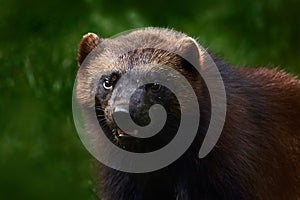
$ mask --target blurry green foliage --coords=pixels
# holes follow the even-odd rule
[[[53,0],[49,1],[29,0],[22,1],[12,0],[8,1],[0,0],[0,110],[1,114],[0,125],[0,199],[95,199],[93,183],[95,179],[93,159],[82,145],[76,133],[73,123],[71,108],[71,94],[77,68],[76,57],[77,45],[82,35],[88,32],[95,32],[104,37],[109,37],[122,31],[134,28],[149,26],[169,27],[186,33],[197,38],[202,44],[228,61],[235,65],[279,67],[295,74],[300,74],[300,19],[298,15],[300,8],[300,1],[294,0],[259,0],[173,1],[163,1],[157,0],[149,1],[101,0],[66,1]]]

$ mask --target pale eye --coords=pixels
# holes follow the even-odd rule
[[[105,80],[103,83],[103,86],[105,90],[112,90],[113,86],[110,82],[109,80]]]

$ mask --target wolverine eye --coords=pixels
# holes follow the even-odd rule
[[[103,82],[103,86],[105,90],[112,90],[113,86],[109,80],[107,79]]]
[[[161,87],[161,85],[157,83],[153,83],[155,84],[152,84],[150,88],[153,93],[156,93],[160,91]]]
[[[103,83],[103,88],[106,90],[112,90],[114,85],[115,85],[119,77],[119,74],[115,72],[110,73],[104,80]]]

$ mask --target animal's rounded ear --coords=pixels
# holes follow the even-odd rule
[[[102,39],[97,35],[93,33],[89,33],[85,35],[84,35],[79,45],[78,50],[78,55],[77,59],[78,61],[78,65],[80,66],[88,54],[100,43],[103,39]]]
[[[179,51],[179,55],[180,55],[191,63],[193,66],[198,67],[199,67],[200,61],[200,55],[201,51],[198,44],[194,39],[190,37],[186,37],[178,41],[179,47],[180,45]]]

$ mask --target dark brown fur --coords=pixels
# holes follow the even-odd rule
[[[79,64],[81,64],[89,53],[101,42],[101,40],[96,34],[92,33],[87,33],[89,34],[84,35],[79,45],[78,53],[78,57],[77,59]]]
[[[248,68],[236,69],[219,59],[214,59],[223,79],[226,91],[227,101],[227,114],[224,129],[217,144],[209,155],[202,159],[198,159],[198,153],[210,120],[210,98],[205,84],[190,71],[181,66],[182,62],[174,62],[174,57],[167,57],[163,54],[153,55],[152,61],[160,62],[164,60],[182,72],[189,80],[197,94],[200,107],[201,117],[198,134],[188,151],[174,163],[163,169],[154,172],[141,174],[133,174],[122,172],[103,166],[101,170],[101,195],[105,200],[174,199],[186,200],[211,199],[256,199],[263,200],[286,199],[291,200],[300,199],[300,83],[295,77],[276,69],[252,69]],[[105,74],[112,70],[119,70],[124,68],[124,64],[110,65],[109,58],[115,58],[120,47],[131,45],[139,49],[146,49],[148,43],[162,50],[166,46],[173,46],[182,54],[191,54],[196,48],[189,48],[191,41],[187,35],[164,29],[148,28],[131,33],[126,39],[119,38],[116,43],[110,44],[102,43],[98,37],[84,37],[79,46],[78,61],[80,66],[88,54],[99,44],[90,56],[82,75],[78,78],[77,93],[79,102],[83,105],[94,107],[95,91],[89,91],[88,88],[97,88],[92,84],[93,80],[99,78],[99,73]],[[136,60],[143,59],[143,51],[139,51],[135,56]],[[129,60],[122,60],[126,63]]]

